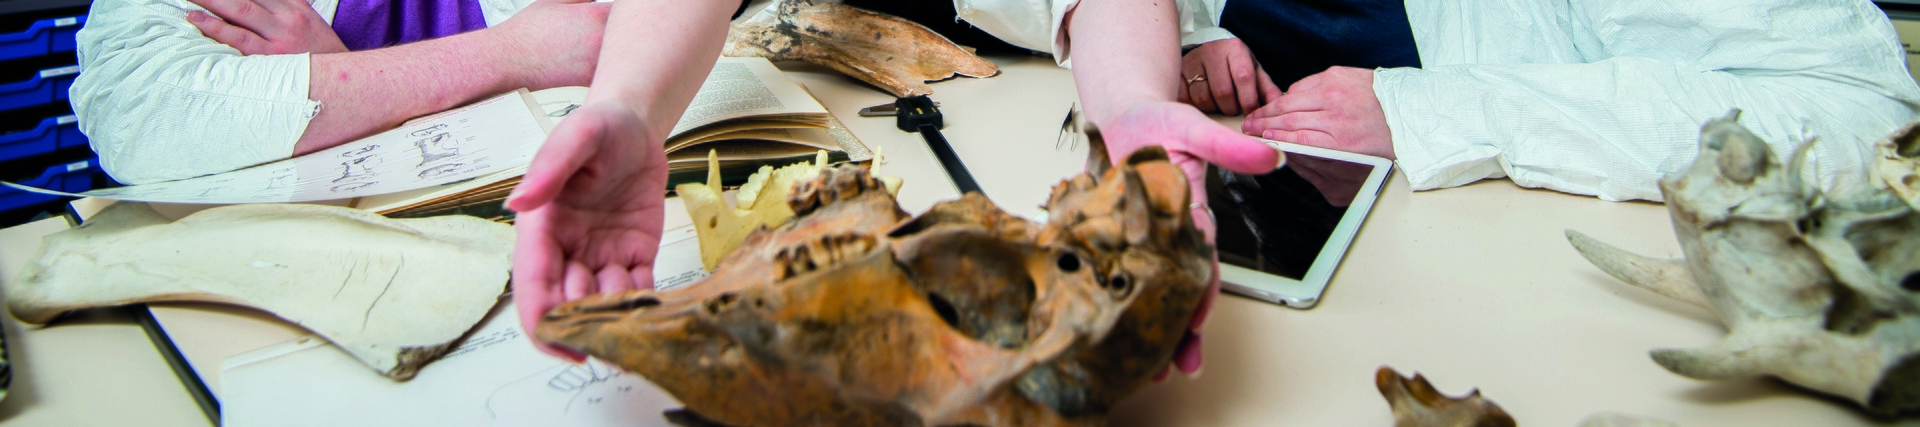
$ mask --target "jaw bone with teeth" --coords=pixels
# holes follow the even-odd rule
[[[1913,291],[1920,291],[1920,213],[1885,190],[1831,200],[1801,182],[1800,169],[1812,141],[1804,143],[1785,164],[1762,141],[1736,123],[1737,112],[1703,125],[1701,154],[1689,168],[1670,175],[1660,181],[1685,258],[1681,260],[1654,259],[1631,254],[1570,230],[1567,237],[1585,257],[1612,276],[1663,295],[1708,308],[1730,328],[1728,337],[1706,348],[1653,350],[1655,361],[1672,372],[1699,379],[1721,379],[1763,374],[1854,401],[1878,415],[1908,414],[1920,409],[1920,312]],[[1911,140],[1910,128],[1894,136]]]
[[[940,204],[911,219],[863,168],[835,168],[797,186],[790,200],[797,220],[755,233],[703,283],[671,290],[597,295],[556,307],[535,330],[538,337],[575,348],[643,375],[709,420],[728,425],[1100,425],[1111,407],[1167,367],[1210,278],[1211,248],[1186,214],[1188,198],[1184,176],[1157,148],[1134,153],[1124,164],[1056,184],[1048,205],[1051,221],[1040,225],[1004,212],[977,193]]]
[[[956,76],[989,77],[999,74],[998,66],[919,24],[896,17],[844,5],[836,0],[777,0],[778,4],[773,15],[756,15],[751,21],[731,25],[723,55],[737,57],[764,57],[773,61],[798,60],[825,66],[883,89],[899,98],[933,93],[926,82],[945,80]]]

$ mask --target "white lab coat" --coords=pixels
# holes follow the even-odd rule
[[[1607,200],[1661,200],[1657,179],[1690,163],[1697,156],[1700,125],[1735,108],[1744,110],[1738,121],[1771,145],[1779,158],[1788,158],[1803,130],[1818,138],[1805,178],[1831,192],[1844,193],[1865,189],[1870,145],[1916,117],[1920,90],[1906,68],[1903,48],[1886,16],[1867,0],[1575,0],[1565,1],[1471,0],[1408,0],[1406,4],[1423,69],[1377,69],[1373,86],[1392,132],[1398,164],[1415,190],[1452,187],[1487,178],[1509,177],[1518,185],[1598,196]]]
[[[88,136],[106,171],[127,185],[164,181],[222,172],[287,158],[313,116],[323,106],[307,97],[311,67],[308,54],[244,56],[232,48],[203,36],[183,18],[187,11],[202,9],[183,0],[98,0],[78,38],[81,72],[69,92],[82,131]],[[1074,0],[955,0],[960,17],[1013,44],[1044,52],[1062,52],[1058,60],[1065,61],[1061,19],[1076,4]],[[479,0],[489,27],[501,23],[533,0]],[[321,17],[331,22],[339,0],[310,0]],[[1194,20],[1218,16],[1182,6],[1183,28],[1195,28]]]
[[[81,128],[111,176],[122,183],[135,184],[171,180],[222,172],[289,157],[309,121],[323,105],[308,98],[310,63],[308,54],[242,56],[238,51],[201,35],[184,17],[188,10],[205,10],[182,0],[100,0],[93,3],[88,21],[77,36],[80,73],[68,92]],[[488,26],[499,24],[532,0],[479,0]],[[331,21],[339,0],[313,0],[321,18]]]

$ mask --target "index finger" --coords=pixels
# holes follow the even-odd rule
[[[203,8],[222,19],[244,27],[246,22],[254,22],[258,16],[272,13],[272,9],[263,4],[248,0],[187,0],[190,2]]]

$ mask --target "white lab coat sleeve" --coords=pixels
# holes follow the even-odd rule
[[[125,184],[149,183],[216,173],[289,157],[298,138],[321,105],[308,98],[309,56],[305,54],[248,56],[201,35],[184,17],[186,11],[202,9],[180,0],[102,0],[94,3],[87,23],[78,34],[78,55],[81,71],[68,92],[80,126],[111,176]]]
[[[1178,26],[1183,45],[1195,45],[1209,41],[1232,37],[1229,33],[1218,27],[1219,10],[1224,8],[1225,0],[1175,0],[1176,9],[1175,22]],[[1051,18],[1048,37],[1051,41],[1049,52],[1061,67],[1071,68],[1071,49],[1067,18],[1078,6],[1080,0],[1032,0],[1047,3]],[[988,26],[980,27],[1003,40],[1014,41],[1009,37],[1021,37],[1010,34],[1005,35]],[[996,13],[1017,13],[1016,9],[993,10]],[[968,16],[963,9],[962,18]]]
[[[1219,23],[1227,0],[1189,0],[1179,3],[1186,7],[1180,11],[1183,16],[1181,42],[1184,47],[1192,47],[1214,41],[1236,37],[1225,29],[1220,27]]]
[[[1399,165],[1415,190],[1451,187],[1486,178],[1509,177],[1518,185],[1598,196],[1607,200],[1661,200],[1657,179],[1690,163],[1697,156],[1700,125],[1733,109],[1744,110],[1738,121],[1771,145],[1777,156],[1786,158],[1803,135],[1818,138],[1804,177],[1829,191],[1842,193],[1864,189],[1870,145],[1915,117],[1920,91],[1904,68],[1904,55],[1887,19],[1865,1],[1844,8],[1816,4],[1823,1],[1778,0],[1797,9],[1746,5],[1730,8],[1707,5],[1675,12],[1693,3],[1659,2],[1670,6],[1623,5],[1617,10],[1577,10],[1570,20],[1578,30],[1572,38],[1580,55],[1608,57],[1583,63],[1519,63],[1478,54],[1457,55],[1476,64],[1435,64],[1428,52],[1432,44],[1477,42],[1472,38],[1436,39],[1446,33],[1410,14],[1427,69],[1377,69],[1373,85],[1391,131]],[[1441,49],[1434,51],[1458,53],[1473,49]],[[1503,51],[1528,52],[1518,47]]]

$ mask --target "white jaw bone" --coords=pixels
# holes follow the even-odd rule
[[[385,376],[401,380],[411,378],[420,367],[444,353],[494,306],[507,284],[514,234],[510,226],[464,216],[396,220],[349,208],[308,205],[241,205],[213,208],[171,222],[142,203],[118,202],[80,227],[47,236],[38,255],[6,289],[9,309],[22,321],[41,325],[65,312],[84,308],[161,301],[195,301],[229,303],[265,310],[316,332]]]

